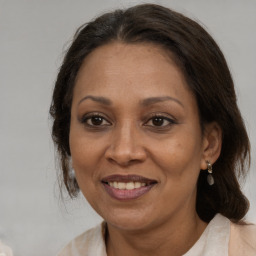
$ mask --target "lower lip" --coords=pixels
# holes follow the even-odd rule
[[[112,187],[107,184],[103,183],[105,189],[108,194],[113,198],[119,200],[130,200],[138,198],[147,193],[155,184],[153,184],[130,190],[125,190],[119,189]]]

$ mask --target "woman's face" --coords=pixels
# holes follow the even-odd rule
[[[195,213],[196,185],[200,170],[205,164],[204,153],[205,141],[201,131],[197,104],[193,95],[188,89],[183,75],[165,51],[156,46],[147,44],[124,44],[115,42],[98,48],[86,58],[78,74],[74,90],[71,114],[70,139],[70,144],[73,166],[80,189],[93,208],[110,224],[118,228],[131,230],[142,229],[158,226],[177,214],[184,217]]]

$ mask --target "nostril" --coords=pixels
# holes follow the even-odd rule
[[[122,135],[124,136],[120,136],[113,138],[112,137],[111,145],[106,149],[105,154],[106,159],[112,163],[116,163],[122,166],[127,166],[131,164],[138,163],[144,161],[146,158],[146,153],[145,149],[141,146],[139,139],[135,140],[134,135],[131,139],[129,135]]]

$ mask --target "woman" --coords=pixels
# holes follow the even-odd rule
[[[105,14],[79,29],[65,57],[57,78],[50,112],[54,120],[52,134],[59,153],[63,172],[63,181],[71,197],[75,197],[80,190],[94,209],[105,221],[102,225],[86,232],[72,241],[59,255],[91,255],[95,256],[134,255],[256,255],[256,231],[254,225],[241,224],[250,204],[239,188],[238,177],[246,175],[250,148],[248,137],[237,104],[232,78],[222,53],[210,35],[195,22],[180,14],[158,5],[146,4]]]

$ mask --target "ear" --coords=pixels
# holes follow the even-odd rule
[[[220,127],[216,122],[211,122],[213,123],[206,124],[205,127],[203,137],[203,149],[201,163],[201,169],[206,171],[207,167],[207,161],[209,161],[212,165],[217,160],[221,152],[222,140],[222,131]]]

